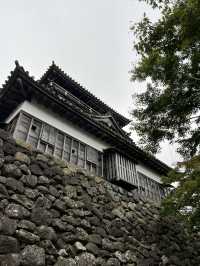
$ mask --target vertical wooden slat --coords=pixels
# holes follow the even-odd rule
[[[131,168],[130,164],[130,160],[127,160],[128,168],[128,175],[129,181],[132,185],[133,184],[132,173],[131,174],[131,170],[130,166]]]
[[[67,136],[63,135],[64,137],[63,144],[62,157],[61,157],[63,161],[64,155],[64,151],[65,145],[66,137]]]
[[[39,149],[40,140],[42,136],[43,129],[44,123],[41,122],[41,127],[39,137],[37,144],[37,147],[35,148]]]
[[[117,181],[119,173],[118,167],[119,168],[117,161],[117,153],[115,153],[115,159],[116,173],[116,177],[115,177]]]
[[[113,178],[116,179],[116,171],[115,158],[115,153],[112,154],[112,159],[113,173]]]
[[[133,169],[133,162],[131,162],[131,174],[134,186],[135,185],[136,185],[135,181],[135,177]]]
[[[140,188],[140,184],[137,170],[136,165],[134,165],[136,178],[137,179],[138,189]]]
[[[80,142],[78,142],[77,156],[77,159],[76,164],[78,165],[79,156],[80,146]]]
[[[119,154],[119,158],[120,172],[120,179],[123,179],[123,172],[121,160],[121,156]]]
[[[110,176],[110,180],[112,180],[112,156],[110,153],[109,158],[109,162]]]
[[[27,142],[29,137],[31,128],[33,123],[33,118],[31,118],[31,122],[29,126],[29,127],[26,138],[25,142]]]
[[[20,111],[19,116],[17,119],[17,122],[15,126],[14,132],[13,133],[13,137],[16,138],[16,133],[18,129],[21,118],[21,117],[23,113],[21,112]]]
[[[69,162],[71,163],[72,154],[73,140],[74,139],[71,139],[71,143],[70,154]]]

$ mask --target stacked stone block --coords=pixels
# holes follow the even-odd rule
[[[17,144],[7,132],[0,130],[0,265],[19,266],[52,266],[120,266],[124,265],[133,266],[179,265],[183,266],[200,265],[200,241],[196,238],[191,239],[183,225],[179,224],[176,220],[169,218],[159,218],[159,207],[141,198],[135,193],[128,192],[108,182],[102,178],[88,174],[83,170],[55,159],[36,150]]]

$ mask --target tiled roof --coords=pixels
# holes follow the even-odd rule
[[[88,97],[91,98],[92,101],[97,103],[97,105],[102,106],[100,107],[104,109],[108,112],[114,113],[113,114],[113,115],[119,118],[123,121],[123,126],[124,126],[131,122],[129,119],[123,116],[116,111],[94,95],[88,90],[81,85],[81,84],[77,82],[67,74],[59,67],[53,61],[52,64],[47,70],[44,74],[39,81],[39,84],[42,84],[47,78],[50,73],[56,73],[60,74],[63,78],[70,81],[76,88],[76,89],[80,91],[80,93],[84,94]]]

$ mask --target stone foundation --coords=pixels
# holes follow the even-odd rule
[[[200,241],[190,238],[184,226],[173,219],[159,217],[159,207],[143,200],[136,194],[131,194],[99,177],[89,175],[85,171],[45,155],[18,144],[4,131],[0,129],[0,265],[19,266],[42,266],[46,265],[65,266],[90,266],[95,265],[115,266],[126,265],[132,266],[181,265],[196,266],[200,265]]]

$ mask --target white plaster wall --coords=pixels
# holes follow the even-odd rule
[[[46,108],[42,105],[39,104],[35,102],[31,102],[25,101],[9,116],[5,122],[8,123],[22,110],[39,119],[47,123],[79,140],[93,147],[102,152],[104,149],[109,148],[109,145],[100,140],[96,138],[92,135],[80,128],[73,125],[70,121],[66,120],[55,113],[51,110]],[[161,181],[158,173],[155,171],[144,165],[143,163],[139,162],[140,163],[136,165],[136,170],[139,171],[150,178],[151,178],[156,181],[161,183]]]
[[[102,152],[105,149],[109,147],[109,145],[98,139],[92,135],[77,126],[73,125],[70,121],[66,120],[55,113],[51,110],[46,108],[42,105],[39,104],[34,101],[31,102],[25,101],[9,116],[5,122],[8,123],[22,110],[39,119],[45,122],[77,139],[81,141]]]
[[[139,164],[136,164],[136,170],[142,173],[148,177],[160,183],[162,183],[160,177],[160,175],[153,170],[146,166],[140,162]]]

